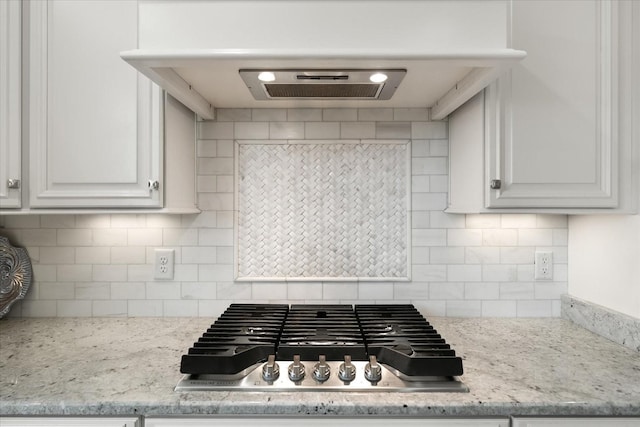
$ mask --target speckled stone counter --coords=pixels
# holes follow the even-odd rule
[[[179,358],[213,320],[202,318],[176,319],[87,319],[12,319],[0,321],[0,414],[101,415],[256,414],[326,414],[350,416],[391,415],[436,416],[573,415],[640,415],[640,353],[616,344],[587,331],[564,319],[470,319],[434,318],[428,319],[464,359],[465,375],[461,378],[470,388],[470,393],[319,393],[201,392],[177,393],[172,390],[179,378]]]

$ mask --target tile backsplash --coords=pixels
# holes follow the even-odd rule
[[[457,215],[443,212],[447,205],[448,163],[447,121],[429,121],[429,109],[219,109],[216,120],[198,123],[197,160],[197,185],[200,215],[119,214],[89,215],[0,215],[0,234],[9,237],[14,245],[27,247],[34,266],[35,281],[26,298],[13,306],[9,316],[37,317],[42,316],[218,316],[230,302],[344,303],[411,302],[427,315],[527,317],[560,316],[560,296],[567,292],[567,215],[507,214]],[[411,282],[234,282],[234,140],[285,140],[309,141],[347,139],[411,139]],[[175,276],[173,281],[153,280],[154,248],[175,248]],[[553,250],[553,281],[534,281],[533,264],[535,250]]]

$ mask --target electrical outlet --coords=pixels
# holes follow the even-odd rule
[[[534,276],[535,280],[551,280],[553,277],[553,261],[552,252],[536,251],[535,255]]]
[[[154,279],[160,279],[169,280],[173,279],[174,275],[174,249],[155,249]]]

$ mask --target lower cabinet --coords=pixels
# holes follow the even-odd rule
[[[294,426],[314,427],[319,426],[340,426],[353,427],[390,426],[457,427],[509,427],[509,419],[505,418],[476,418],[417,418],[383,417],[372,418],[368,417],[357,418],[325,416],[285,417],[247,417],[238,416],[234,417],[205,417],[191,418],[187,417],[175,418],[145,418],[145,427],[206,427],[210,426],[221,427],[230,427],[254,425],[279,427]]]
[[[135,417],[3,417],[0,417],[0,426],[3,427],[91,427],[142,427],[141,419]]]

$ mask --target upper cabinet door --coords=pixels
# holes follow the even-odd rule
[[[627,120],[621,120],[622,99],[627,81],[620,59],[630,42],[622,32],[626,29],[618,2],[600,1],[534,1],[512,2],[512,47],[528,51],[528,57],[486,91],[487,182],[500,179],[499,189],[485,186],[485,203],[488,208],[510,207],[565,208],[602,208],[618,206],[619,151],[621,138],[627,138],[621,125],[628,126]],[[629,108],[622,113],[629,115]]]
[[[21,97],[21,3],[17,1],[0,1],[0,8],[0,165],[0,208],[17,208],[21,207]]]
[[[150,187],[150,181],[161,181],[162,147],[161,111],[162,107],[159,89],[120,58],[120,52],[137,46],[137,1],[85,0],[52,0],[25,2],[29,15],[29,38],[28,42],[29,76],[28,100],[29,104],[30,207],[162,207],[162,192]]]

